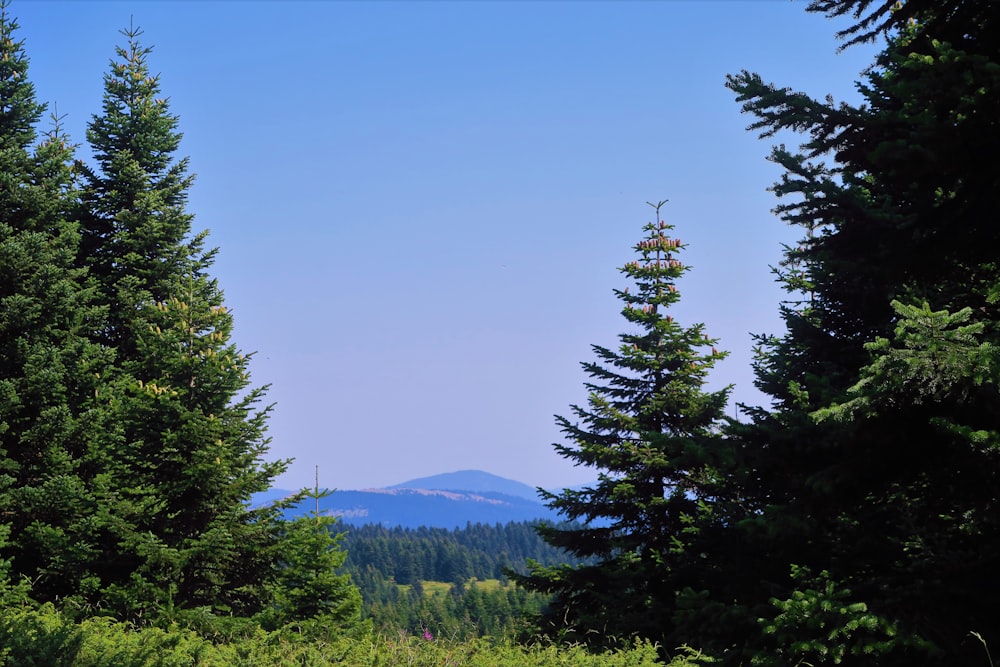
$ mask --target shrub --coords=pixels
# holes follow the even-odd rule
[[[98,617],[76,622],[61,614],[51,604],[37,608],[8,608],[0,612],[0,643],[7,655],[0,655],[0,665],[7,667],[162,667],[263,667],[348,665],[352,667],[450,667],[650,667],[661,664],[655,644],[643,643],[602,653],[591,653],[581,646],[558,646],[554,644],[521,645],[511,641],[479,638],[466,641],[442,640],[402,634],[391,636],[370,633],[330,635],[320,640],[313,631],[307,636],[288,628],[273,632],[246,629],[244,636],[212,641],[189,629],[137,628],[110,618]],[[685,648],[669,665],[673,667],[693,667],[707,660],[697,652]]]

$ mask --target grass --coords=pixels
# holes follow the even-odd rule
[[[480,580],[475,578],[471,578],[463,585],[467,591],[470,587],[474,587],[484,592],[493,592],[506,587],[511,587],[515,585],[511,583],[505,584],[500,579],[488,579]],[[421,584],[425,597],[432,597],[438,595],[447,595],[455,584],[451,583],[429,580],[425,581],[421,580]],[[411,584],[397,584],[401,593],[408,594],[413,587]]]

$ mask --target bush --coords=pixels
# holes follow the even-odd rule
[[[138,628],[109,618],[89,618],[78,623],[59,613],[51,604],[38,608],[10,608],[0,611],[0,644],[7,653],[0,655],[0,665],[7,667],[212,667],[260,667],[348,665],[352,667],[394,667],[401,664],[416,667],[648,667],[665,664],[658,659],[657,647],[647,642],[595,655],[578,646],[567,647],[550,644],[520,645],[510,641],[481,638],[466,641],[440,640],[402,634],[394,636],[365,633],[354,636],[344,634],[317,640],[315,632],[307,636],[288,628],[274,632],[247,629],[244,636],[214,642],[189,629]],[[692,667],[706,660],[697,653],[686,649],[668,665],[672,667]]]

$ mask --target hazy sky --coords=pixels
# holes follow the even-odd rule
[[[296,459],[278,487],[311,485],[316,464],[324,486],[351,489],[388,485],[418,476],[474,468],[549,488],[594,480],[594,470],[575,468],[551,450],[560,435],[551,417],[586,399],[580,362],[591,359],[590,344],[614,345],[626,325],[611,289],[628,285],[618,273],[654,212],[644,202],[669,199],[663,214],[687,245],[683,258],[694,267],[680,285],[684,300],[673,315],[684,324],[701,321],[732,355],[716,369],[712,387],[733,383],[736,400],[761,404],[750,368],[752,333],[781,331],[776,309],[782,296],[769,269],[796,235],[769,212],[776,202],[767,190],[780,172],[765,160],[770,144],[752,135],[723,79],[745,68],[784,86],[853,101],[859,72],[871,61],[872,47],[837,53],[836,24],[804,11],[804,3],[785,0],[598,2],[254,2],[13,0],[38,96],[62,113],[73,140],[83,144],[87,120],[100,109],[103,76],[131,18],[144,32],[142,43],[155,46],[150,61],[185,135],[181,147],[197,177],[188,208],[221,251],[214,271],[236,316],[235,340],[244,351],[257,351],[251,367],[255,384],[270,384],[272,456]]]

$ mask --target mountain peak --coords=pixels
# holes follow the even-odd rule
[[[492,492],[513,496],[539,502],[538,495],[536,489],[520,482],[495,475],[479,470],[464,470],[413,479],[388,487],[388,489],[423,489],[453,491]]]
[[[320,500],[320,514],[340,517],[346,523],[359,525],[368,523],[413,528],[424,526],[451,529],[471,523],[490,524],[542,520],[559,521],[559,514],[543,505],[534,488],[523,483],[479,470],[464,470],[414,479],[391,486],[377,489],[339,490]],[[272,490],[254,497],[253,506],[261,506],[277,498],[292,495],[289,491]],[[308,499],[284,512],[287,518],[305,515],[314,509],[314,500]]]

